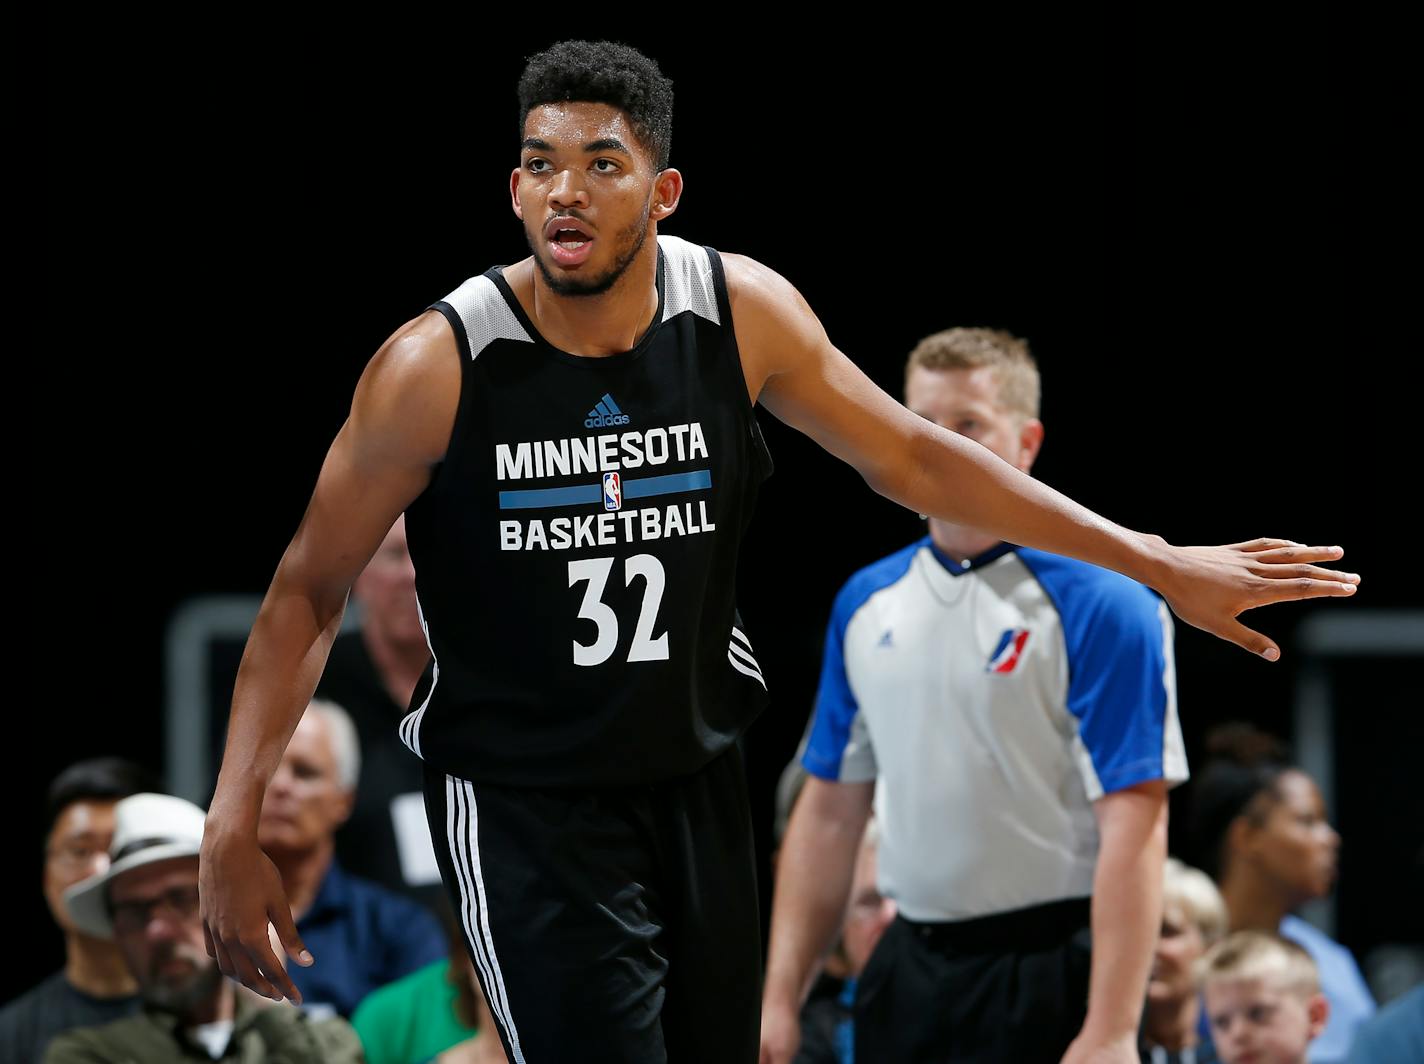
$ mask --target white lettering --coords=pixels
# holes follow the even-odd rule
[[[644,445],[648,464],[652,465],[665,464],[668,458],[668,434],[665,428],[655,428],[647,431],[644,435]]]
[[[691,426],[688,460],[696,459],[699,455],[703,458],[708,458],[708,451],[700,423],[694,422]]]
[[[586,545],[595,546],[595,538],[593,528],[594,519],[596,515],[590,515],[586,517],[578,517],[574,519],[575,548]]]
[[[624,542],[633,542],[635,538],[633,527],[633,523],[637,518],[639,511],[635,509],[623,511],[617,515],[624,521]]]
[[[686,457],[684,450],[684,437],[690,427],[685,424],[669,426],[668,430],[672,435],[675,445],[676,456],[678,461],[684,461]]]
[[[537,544],[538,549],[548,550],[548,543],[542,521],[536,519],[529,522],[526,538],[525,550],[534,550]]]
[[[497,463],[497,480],[528,478],[532,471],[532,461],[531,446],[528,442],[519,444],[512,454],[508,444],[498,444],[496,449]]]
[[[617,542],[614,533],[614,526],[615,514],[611,512],[605,512],[598,515],[598,543],[601,547]]]
[[[681,513],[677,505],[667,507],[665,520],[664,537],[687,534]]]
[[[599,453],[600,471],[606,471],[615,470],[619,468],[616,450],[617,446],[618,436],[614,434],[608,434],[597,437]]]
[[[660,538],[659,523],[659,511],[654,507],[648,507],[639,511],[641,518],[641,540],[652,540]]]
[[[552,549],[567,549],[572,543],[570,532],[571,521],[567,518],[561,517],[550,520],[549,530],[552,537]]]
[[[521,550],[521,524],[517,521],[500,521],[501,551]]]
[[[640,446],[641,440],[641,433],[631,432],[622,434],[620,441],[624,453],[623,466],[627,468],[637,468],[643,464],[643,454]]]
[[[702,531],[715,531],[716,526],[708,520],[706,509],[706,500],[699,500],[698,504],[700,513],[700,520]]]
[[[561,475],[565,476],[569,475],[569,466],[568,439],[554,441],[544,441],[546,476]]]
[[[573,465],[573,471],[575,475],[586,472],[597,472],[596,450],[594,437],[586,437],[584,438],[571,440]]]

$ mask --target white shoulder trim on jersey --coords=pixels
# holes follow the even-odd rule
[[[473,957],[480,970],[481,980],[492,1015],[502,1028],[513,1051],[513,1064],[526,1064],[519,1037],[513,1021],[506,988],[496,954],[489,922],[487,900],[478,845],[478,813],[472,783],[446,774],[447,840],[461,899],[459,918]]]
[[[717,303],[714,277],[708,251],[704,248],[677,237],[658,236],[658,245],[664,255],[664,310],[662,320],[666,321],[687,310],[715,324],[720,324],[720,315]]]
[[[443,300],[455,310],[463,323],[472,360],[495,339],[506,339],[533,343],[532,339],[520,323],[495,283],[486,276],[481,275],[469,279]]]
[[[439,666],[430,639],[428,627],[417,593],[416,598],[419,621],[432,657],[432,683],[426,697],[418,708],[405,716],[399,724],[399,735],[403,743],[418,757],[424,758],[421,750],[419,730],[424,715],[438,684],[439,674]]]

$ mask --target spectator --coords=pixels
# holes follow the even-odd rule
[[[114,757],[80,761],[61,772],[51,783],[46,798],[46,832],[42,891],[52,917],[64,935],[66,966],[0,1010],[0,1061],[31,1062],[39,1060],[51,1039],[65,1030],[111,1021],[135,1013],[140,1005],[136,985],[113,942],[87,934],[72,922],[62,896],[69,887],[107,868],[116,801],[153,786],[148,771],[137,765]]]
[[[1349,1058],[1350,1064],[1378,1064],[1382,1062],[1424,1062],[1424,983],[1389,1002],[1357,1029]]]
[[[353,585],[352,597],[363,609],[361,629],[336,636],[315,697],[335,702],[347,710],[358,733],[363,765],[351,816],[336,834],[336,855],[345,870],[411,896],[432,910],[447,904],[425,816],[421,764],[399,739],[398,723],[408,710],[417,684],[431,660],[416,596],[414,567],[407,547],[404,515],[396,520],[377,551]]]
[[[813,990],[801,1012],[802,1041],[794,1064],[852,1064],[854,1057],[853,1007],[857,980],[885,929],[895,917],[896,903],[880,894],[877,881],[877,857],[878,839],[874,819],[868,823],[855,868],[849,902],[836,951],[844,978],[831,980],[824,977]]]
[[[1217,1058],[1209,1041],[1203,1038],[1199,1022],[1201,1013],[1195,967],[1207,949],[1227,933],[1227,912],[1216,886],[1206,874],[1171,857],[1165,862],[1161,929],[1148,982],[1141,1041],[1142,1064],[1212,1064]]]
[[[225,979],[205,948],[204,928],[199,918],[198,861],[205,813],[184,799],[144,792],[124,799],[115,806],[109,869],[72,887],[65,896],[74,925],[93,937],[114,940],[139,988],[144,1004],[138,1015],[60,1035],[50,1045],[45,1064],[153,1064],[232,1057],[244,1064],[308,1061],[326,1064],[353,1064],[361,1059],[359,1043],[349,1025],[340,1020],[318,1021],[292,1007],[264,1002]]]
[[[278,869],[302,939],[317,961],[311,967],[292,966],[290,973],[307,1009],[349,1017],[366,993],[446,956],[445,939],[435,915],[408,898],[344,871],[334,857],[334,833],[350,813],[360,770],[360,751],[354,726],[343,709],[331,702],[313,701],[301,719],[266,792],[258,828],[259,843]]]
[[[1305,902],[1328,895],[1337,876],[1340,836],[1328,822],[1320,792],[1310,775],[1289,763],[1280,741],[1248,724],[1234,723],[1214,730],[1207,739],[1208,762],[1196,785],[1192,800],[1200,866],[1214,877],[1226,902],[1231,930],[1274,931],[1304,947],[1314,960],[1331,1012],[1326,1030],[1309,1048],[1313,1064],[1332,1064],[1346,1060],[1356,1027],[1375,1010],[1374,1000],[1351,952],[1323,932],[1292,913]]]
[[[1319,974],[1309,953],[1296,943],[1274,933],[1243,931],[1234,933],[1211,949],[1201,963],[1203,995],[1214,1040],[1222,1064],[1306,1064],[1308,1045],[1324,1031],[1330,1006],[1320,990]]]

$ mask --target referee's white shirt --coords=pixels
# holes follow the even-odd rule
[[[815,712],[802,760],[808,772],[831,781],[877,780],[880,886],[909,920],[960,920],[1090,894],[1099,841],[1091,803],[1104,794],[1151,780],[1184,781],[1188,774],[1177,712],[1171,611],[1153,591],[1113,571],[1005,543],[961,565],[936,550],[928,537],[856,573],[841,590],[832,609]]]

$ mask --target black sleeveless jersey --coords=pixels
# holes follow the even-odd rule
[[[432,662],[399,729],[405,744],[436,768],[464,778],[511,785],[592,786],[646,784],[694,772],[731,744],[767,702],[765,682],[734,602],[738,547],[771,462],[750,404],[734,334],[722,263],[717,252],[668,236],[658,237],[658,313],[634,349],[607,357],[579,357],[555,348],[540,336],[496,266],[434,305],[455,331],[462,359],[462,391],[447,453],[426,490],[407,508],[407,535]]]

